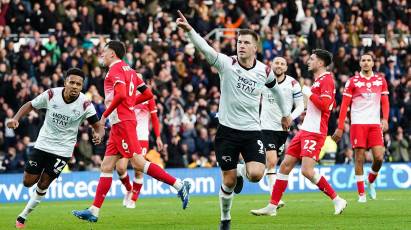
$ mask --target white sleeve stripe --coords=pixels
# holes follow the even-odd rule
[[[347,93],[343,93],[344,96],[352,97],[352,95]]]
[[[381,92],[381,94],[389,94],[389,92],[388,91],[385,91]]]
[[[322,97],[327,97],[331,99],[333,98],[329,95],[322,94],[322,95],[319,96]]]
[[[139,88],[145,85],[144,81],[142,84],[141,82],[141,84],[136,87]]]
[[[157,113],[157,110],[154,110],[149,113]]]

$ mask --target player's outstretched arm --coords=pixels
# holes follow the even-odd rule
[[[31,111],[33,110],[33,105],[32,107],[31,101],[27,102],[18,110],[18,111],[12,119],[7,122],[7,127],[10,128],[14,129],[18,128],[19,124],[19,120],[22,119],[20,118],[26,115]]]
[[[178,11],[179,17],[176,21],[178,27],[182,28],[186,33],[189,39],[200,52],[204,54],[208,63],[212,65],[215,65],[217,60],[218,54],[200,35],[195,31],[184,16],[180,11]]]

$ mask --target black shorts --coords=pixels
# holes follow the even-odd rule
[[[35,148],[33,148],[30,155],[28,156],[28,160],[25,165],[25,171],[28,173],[37,175],[42,173],[43,171],[53,178],[57,178],[60,174],[63,169],[66,165],[70,158],[71,157],[63,157],[46,152]]]
[[[285,148],[285,144],[288,137],[288,132],[284,131],[283,131],[282,131],[262,130],[263,140],[266,151],[270,151],[274,150],[278,153],[276,154],[279,155],[283,154]]]
[[[215,140],[215,148],[217,160],[220,166],[223,171],[231,170],[236,168],[239,158],[240,153],[241,153],[245,162],[256,161],[265,164],[266,159],[264,145],[262,139],[261,131],[244,131],[233,129],[219,124],[216,135]]]

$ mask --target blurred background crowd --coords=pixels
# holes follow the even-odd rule
[[[44,111],[33,111],[21,121],[18,130],[10,130],[4,125],[24,103],[32,99],[48,88],[63,86],[65,71],[72,66],[83,69],[87,75],[83,91],[92,102],[100,116],[105,109],[103,83],[106,69],[98,65],[98,56],[108,39],[122,40],[125,44],[127,52],[124,60],[139,72],[155,94],[165,149],[158,153],[151,136],[151,155],[164,167],[215,167],[216,163],[213,141],[218,123],[219,81],[216,69],[212,68],[185,38],[183,31],[176,28],[175,21],[178,8],[182,11],[193,26],[216,50],[231,55],[235,54],[235,28],[251,28],[261,35],[258,59],[268,64],[276,56],[285,56],[289,66],[287,73],[297,79],[303,84],[310,84],[312,77],[307,69],[307,60],[312,49],[321,48],[334,53],[334,63],[330,70],[334,72],[337,86],[337,104],[341,103],[344,82],[359,70],[359,58],[362,53],[372,51],[375,55],[375,71],[384,74],[389,84],[390,98],[390,129],[384,136],[386,147],[386,161],[399,162],[410,161],[411,122],[411,37],[411,4],[405,0],[338,0],[334,1],[324,0],[208,0],[151,0],[128,1],[50,0],[39,1],[19,0],[0,0],[0,172],[22,172],[25,160],[36,139],[44,118]],[[69,166],[70,170],[98,170],[105,150],[105,145],[92,146],[89,129],[86,122],[80,129],[77,144]],[[328,138],[322,154],[322,164],[353,164],[353,153],[349,139],[349,126],[347,122],[342,141],[337,144]],[[339,107],[334,110],[329,123],[329,134],[333,133],[336,127]],[[290,138],[295,133],[303,119],[296,119]],[[233,30],[217,30],[227,28]]]

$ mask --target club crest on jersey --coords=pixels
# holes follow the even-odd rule
[[[76,110],[78,109],[73,109],[72,111],[74,115],[78,117],[79,115],[80,117],[80,111]]]
[[[367,88],[370,88],[372,84],[369,82],[366,83]]]

